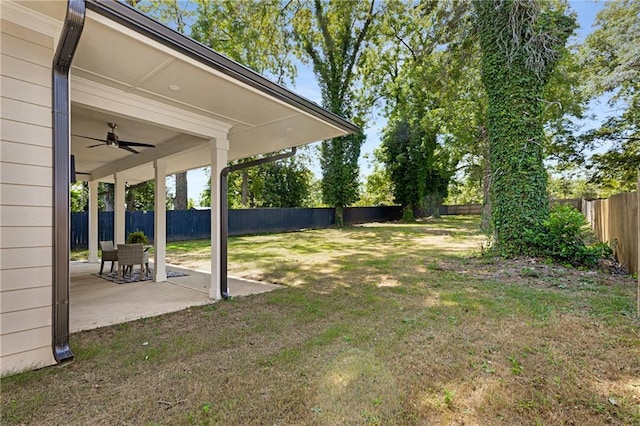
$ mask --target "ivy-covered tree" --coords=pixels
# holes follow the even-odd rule
[[[354,95],[354,88],[357,83],[357,68],[361,60],[362,53],[376,34],[376,20],[378,16],[375,0],[362,1],[356,0],[322,0],[302,1],[293,21],[294,34],[304,54],[301,59],[311,62],[321,90],[324,107],[337,114],[362,125],[359,116],[361,112]],[[320,150],[320,162],[323,174],[321,185],[323,202],[336,208],[336,224],[343,225],[343,208],[358,200],[359,186],[358,179],[359,171],[358,162],[361,147],[365,139],[364,133],[355,134],[322,142]]]
[[[543,162],[544,132],[542,118],[542,102],[544,89],[568,38],[576,27],[575,19],[560,9],[542,9],[539,1],[523,0],[475,0],[475,7],[482,55],[481,66],[482,79],[488,98],[487,123],[490,160],[492,171],[492,209],[495,248],[505,256],[515,256],[529,253],[530,249],[524,237],[526,230],[531,230],[548,218],[549,206],[546,188],[547,177]]]

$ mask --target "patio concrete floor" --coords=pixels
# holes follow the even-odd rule
[[[70,329],[71,333],[168,313],[185,309],[189,307],[214,303],[209,297],[210,273],[182,268],[167,264],[167,270],[183,272],[190,275],[170,278],[165,282],[142,281],[124,284],[118,284],[93,275],[99,273],[100,263],[91,263],[84,261],[75,261],[70,263]],[[283,286],[228,276],[229,293],[234,297],[243,296],[271,291]],[[105,265],[105,273],[111,267],[108,261]]]

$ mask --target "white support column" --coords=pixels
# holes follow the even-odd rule
[[[126,178],[120,173],[115,173],[114,210],[114,236],[115,244],[124,244],[126,240],[125,229],[125,192]]]
[[[154,281],[159,282],[167,281],[166,270],[166,161],[162,159],[154,160],[155,178],[154,217]]]
[[[99,181],[91,181],[88,183],[89,187],[89,203],[88,226],[89,230],[88,237],[88,247],[89,251],[88,256],[88,261],[91,263],[98,263],[98,187]]]
[[[221,235],[220,220],[221,216],[220,201],[220,174],[227,164],[229,145],[227,137],[219,137],[211,140],[209,144],[211,153],[211,281],[209,294],[211,299],[218,300],[222,299],[222,295],[220,289],[220,241]]]

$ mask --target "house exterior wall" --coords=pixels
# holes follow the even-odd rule
[[[0,136],[0,371],[2,375],[55,364],[52,352],[52,263],[53,256],[52,123],[51,69],[54,51],[54,40],[52,36],[39,32],[37,27],[20,25],[20,8],[0,0],[0,49],[1,53],[0,72],[1,83]]]

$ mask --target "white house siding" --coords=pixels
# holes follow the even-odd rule
[[[52,141],[51,68],[55,43],[51,36],[37,31],[37,27],[22,26],[14,5],[10,11],[5,0],[0,0],[1,57],[0,68],[0,300],[0,369],[1,375],[54,364],[51,347],[52,335],[52,234]]]

